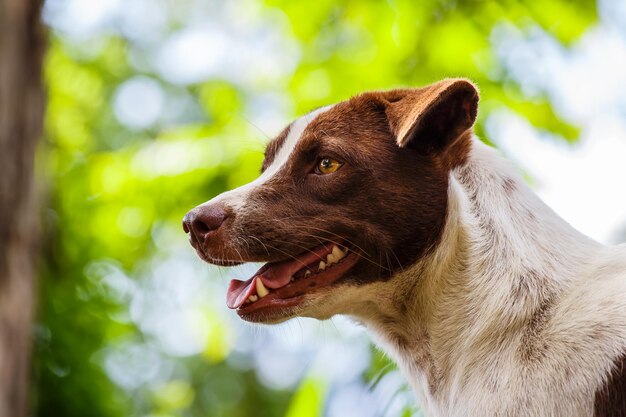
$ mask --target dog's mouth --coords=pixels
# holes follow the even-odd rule
[[[247,281],[231,280],[227,295],[227,304],[229,308],[236,309],[239,315],[249,320],[256,321],[256,313],[262,313],[266,316],[282,316],[291,308],[300,304],[306,294],[332,284],[342,277],[355,265],[359,258],[358,254],[347,247],[333,243],[327,243],[290,259],[266,264],[261,268]]]

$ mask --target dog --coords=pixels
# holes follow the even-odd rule
[[[530,416],[626,416],[626,247],[606,247],[579,233],[557,215],[529,189],[513,167],[494,150],[476,138],[472,130],[477,115],[479,96],[476,86],[466,79],[447,79],[424,87],[362,93],[348,100],[310,112],[293,122],[268,144],[259,179],[220,195],[188,212],[182,224],[200,258],[214,265],[231,266],[246,262],[266,262],[249,280],[231,280],[226,303],[245,321],[275,324],[301,315],[323,320],[342,313],[363,324],[377,343],[398,363],[420,400],[425,415],[441,417]]]

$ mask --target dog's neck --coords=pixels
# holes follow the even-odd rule
[[[549,313],[550,307],[571,284],[589,258],[600,246],[575,230],[548,207],[529,189],[511,166],[492,149],[475,139],[467,162],[452,171],[448,190],[449,198],[446,226],[439,244],[428,257],[394,278],[391,292],[388,283],[383,283],[368,309],[355,314],[368,328],[399,364],[420,396],[424,408],[433,412],[445,404],[449,408],[453,404],[469,406],[472,387],[492,384],[491,391],[497,393],[499,381],[506,378],[501,360],[533,361],[541,350],[538,345],[542,343],[536,330]]]

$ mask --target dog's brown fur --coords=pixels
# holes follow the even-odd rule
[[[604,385],[596,393],[594,407],[594,417],[626,417],[626,353],[615,361],[613,368]]]
[[[346,241],[362,259],[331,285],[295,295],[281,288],[275,294],[301,297],[296,306],[272,313],[240,314],[247,320],[274,322],[300,315],[322,318],[345,313],[364,323],[406,371],[428,414],[440,416],[626,416],[626,296],[626,252],[620,248],[605,248],[576,232],[536,198],[519,177],[496,153],[472,137],[471,128],[477,116],[478,93],[470,81],[451,79],[422,88],[365,93],[331,107],[320,109],[294,122],[267,146],[261,179],[195,208],[184,220],[197,253],[209,262],[224,264],[252,261],[274,262],[303,254],[324,242]],[[330,175],[314,175],[314,169],[321,156],[340,160],[345,166]],[[198,228],[202,215],[211,225]]]

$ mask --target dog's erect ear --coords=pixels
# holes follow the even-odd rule
[[[478,92],[476,88],[470,81],[462,79],[447,79],[422,88],[395,90],[384,93],[387,117],[392,131],[395,135],[399,146],[414,148],[426,153],[439,153],[446,149],[458,137],[473,126],[477,115],[478,97]]]

